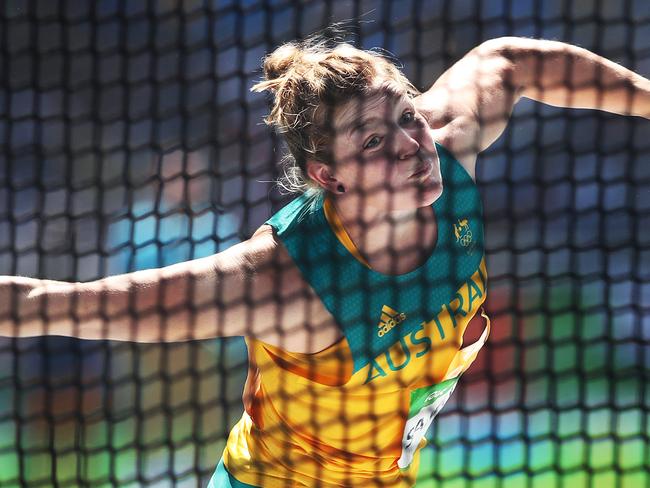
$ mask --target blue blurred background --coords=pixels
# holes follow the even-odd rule
[[[210,255],[245,239],[287,200],[273,188],[283,144],[261,121],[269,109],[265,96],[248,90],[261,76],[260,59],[280,43],[313,33],[335,21],[347,20],[359,46],[386,48],[401,60],[405,74],[424,91],[452,64],[484,39],[506,35],[553,39],[580,45],[648,77],[650,73],[650,1],[469,0],[389,1],[256,1],[34,0],[1,2],[0,9],[0,273],[67,281],[85,281]],[[649,405],[650,335],[650,125],[647,120],[542,105],[525,99],[516,106],[508,131],[478,160],[477,179],[483,195],[490,281],[487,310],[494,322],[490,341],[429,433],[417,487],[504,486],[638,487],[650,485]],[[241,393],[246,375],[246,348],[241,338],[173,344],[138,344],[50,337],[14,340],[0,338],[0,486],[204,486],[221,455],[227,434],[242,413]]]

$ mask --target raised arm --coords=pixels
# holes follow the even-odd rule
[[[218,337],[248,335],[267,339],[270,333],[268,317],[263,317],[252,304],[261,303],[264,292],[257,283],[260,279],[266,282],[272,279],[273,268],[265,256],[270,256],[271,246],[267,235],[259,234],[218,254],[157,269],[139,271],[84,283],[72,283],[7,276],[0,277],[0,336],[25,337],[44,335],[57,335],[88,339],[102,339],[143,342],[169,342]],[[265,270],[257,269],[264,264]]]
[[[514,106],[522,96],[552,105],[561,107],[597,109],[623,115],[632,115],[650,118],[650,81],[628,69],[585,49],[561,42],[514,37],[502,37],[487,41],[474,48],[442,75],[427,92],[418,97],[417,105],[434,129],[443,129],[449,145],[455,154],[470,161],[495,141],[506,127]]]
[[[521,96],[559,107],[596,109],[617,114],[650,118],[650,80],[606,58],[580,47],[555,41],[505,37],[496,41],[495,49],[512,60],[513,66],[511,84],[519,88]]]

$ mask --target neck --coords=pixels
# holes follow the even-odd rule
[[[435,230],[435,215],[430,207],[388,211],[367,205],[362,200],[351,195],[328,195],[344,228],[362,255],[370,261],[374,258],[379,259],[387,254],[398,252],[408,249],[413,249],[414,245],[427,246],[427,236],[431,234],[432,226]]]

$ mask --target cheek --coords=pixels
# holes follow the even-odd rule
[[[364,167],[363,162],[355,158],[348,158],[347,160],[339,162],[336,169],[338,176],[350,185],[356,185],[363,175]]]
[[[368,159],[364,165],[362,170],[364,174],[364,178],[367,183],[371,183],[375,185],[387,185],[392,181],[393,181],[398,174],[396,165],[391,163],[389,159],[383,154]]]
[[[424,147],[429,151],[433,152],[435,149],[435,145],[433,136],[431,131],[427,128],[420,132],[420,144]]]
[[[359,156],[350,158],[346,161],[339,164],[339,174],[344,177],[353,185],[366,187],[379,181],[387,182],[388,178],[392,178],[391,171],[395,165],[390,165],[387,158],[383,155],[379,154]]]
[[[429,149],[435,148],[434,141],[432,131],[424,119],[419,118],[417,124],[416,131],[417,129],[417,138],[419,143]]]

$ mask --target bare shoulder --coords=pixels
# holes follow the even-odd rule
[[[521,90],[512,81],[514,64],[504,47],[508,44],[500,38],[487,41],[474,48],[444,72],[429,89],[414,99],[415,107],[427,120],[431,129],[437,133],[437,139],[450,150],[473,177],[477,155],[491,145],[503,132],[511,115],[513,106],[521,96]]]
[[[305,279],[286,248],[270,225],[262,225],[249,240],[246,255],[255,276],[251,284],[251,314],[255,338],[288,351],[307,354],[319,352],[337,342],[343,336],[333,317],[325,307],[320,298]]]
[[[473,117],[477,115],[477,111],[489,108],[481,106],[481,100],[492,100],[494,94],[499,94],[506,88],[507,74],[512,72],[513,66],[512,60],[505,54],[498,39],[483,42],[471,50],[447,69],[432,85],[429,89],[417,97],[417,108],[426,115],[430,116],[429,120],[434,129],[461,117]]]

